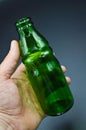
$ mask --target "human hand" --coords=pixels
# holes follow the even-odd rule
[[[0,65],[0,126],[1,130],[35,130],[38,126],[45,116],[45,115],[40,106],[34,92],[28,79],[26,74],[26,70],[24,65],[21,63],[18,67],[18,63],[20,58],[20,53],[19,49],[18,42],[13,40],[11,44],[11,48],[9,52],[3,61]],[[68,85],[71,81],[69,77],[66,77],[66,79],[68,83]],[[66,68],[63,66],[61,66],[64,73],[66,72]]]

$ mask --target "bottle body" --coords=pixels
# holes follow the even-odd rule
[[[70,109],[72,107],[73,103],[73,97],[69,88],[66,80],[62,70],[59,62],[53,54],[53,52],[51,48],[46,44],[46,40],[42,38],[41,37],[38,33],[35,32],[35,30],[29,28],[31,35],[29,35],[28,39],[32,38],[31,39],[33,40],[25,40],[27,39],[26,37],[24,41],[24,37],[26,33],[24,31],[24,36],[23,34],[22,36],[20,32],[21,41],[21,44],[26,44],[27,41],[29,45],[31,41],[32,43],[33,41],[32,45],[29,49],[33,48],[32,49],[31,53],[28,52],[27,56],[26,53],[25,51],[25,56],[23,56],[22,60],[26,67],[28,76],[33,88],[35,92],[39,102],[42,108],[45,113],[45,114],[53,116],[56,115],[60,115],[64,113]],[[33,43],[35,44],[35,48],[33,44]],[[38,44],[36,47],[36,43]],[[23,40],[22,38],[23,36]],[[41,39],[41,43],[40,41]]]

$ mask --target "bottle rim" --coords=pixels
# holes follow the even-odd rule
[[[25,17],[20,19],[16,22],[16,27],[22,27],[26,25],[32,26],[31,25],[31,18],[29,17]]]

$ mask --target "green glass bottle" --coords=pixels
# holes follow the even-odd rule
[[[42,109],[45,113],[46,114],[51,116],[60,115],[64,113],[70,109],[72,107],[74,100],[64,75],[59,62],[53,54],[53,51],[49,45],[48,41],[36,30],[31,20],[31,18],[28,17],[20,19],[16,22],[16,26],[18,31],[20,42],[19,41],[21,53],[22,59],[23,62],[26,67],[28,76],[33,88],[35,92]]]

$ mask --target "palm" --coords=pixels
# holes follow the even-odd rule
[[[18,130],[19,130],[21,125],[22,125],[23,128],[24,126],[28,128],[34,129],[36,128],[43,117],[44,114],[43,113],[41,109],[39,104],[38,103],[32,88],[27,77],[26,72],[24,68],[24,65],[23,67],[19,67],[22,69],[18,69],[13,75],[10,79],[3,81],[3,82],[0,87],[0,90],[6,93],[4,93],[4,94],[0,92],[1,93],[0,100],[0,111],[5,113],[5,114],[11,118],[12,116],[13,124],[14,126],[18,125]],[[26,129],[25,127],[24,129]]]

